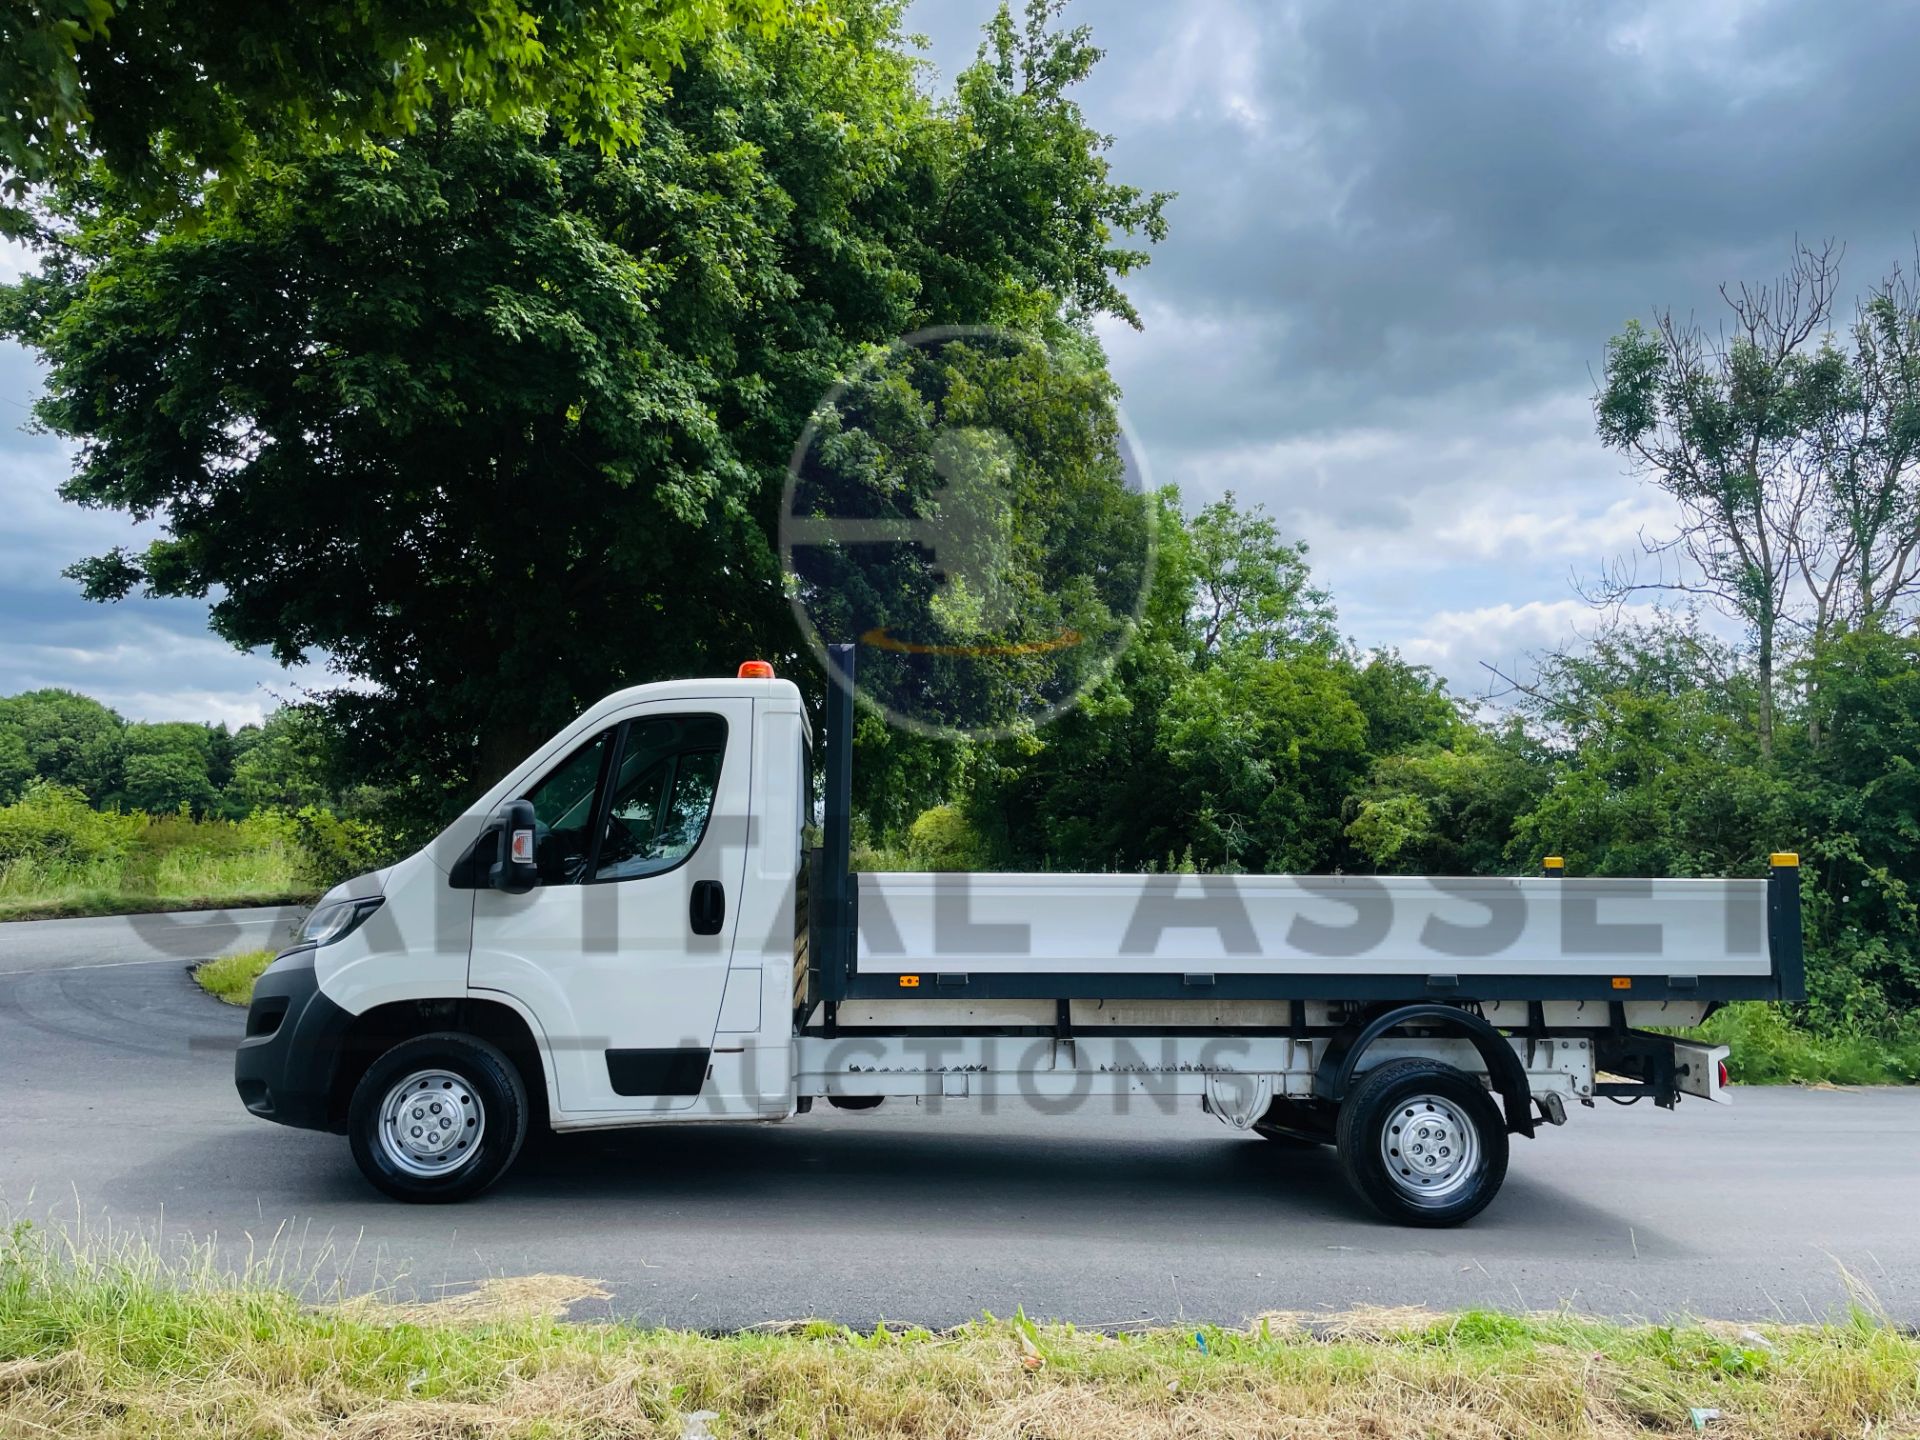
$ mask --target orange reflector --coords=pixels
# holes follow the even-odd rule
[[[1542,864],[1543,868],[1549,870],[1565,870],[1565,861],[1563,857],[1555,855],[1543,857]]]
[[[762,660],[750,660],[741,663],[737,673],[740,679],[775,679],[775,671],[772,663]]]
[[[1777,867],[1790,868],[1799,866],[1799,855],[1794,852],[1775,852],[1770,857],[1770,865]]]
[[[1632,986],[1632,981],[1630,977],[1613,977],[1611,981],[1612,988],[1616,990],[1629,990]]]
[[[920,984],[920,975],[900,975],[899,980],[900,988],[917,988]]]

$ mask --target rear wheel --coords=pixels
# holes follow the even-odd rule
[[[1442,1227],[1462,1223],[1487,1207],[1503,1182],[1508,1162],[1508,1136],[1498,1108],[1478,1078],[1435,1060],[1409,1059],[1385,1062],[1361,1077],[1340,1108],[1336,1140],[1342,1167],[1351,1185],[1390,1220],[1413,1226]]]
[[[354,1158],[368,1180],[389,1196],[415,1203],[452,1202],[475,1196],[502,1176],[518,1154],[528,1130],[528,1103],[524,1083],[510,1060],[494,1046],[471,1036],[441,1032],[405,1041],[380,1056],[360,1079],[348,1109],[349,1136]]]

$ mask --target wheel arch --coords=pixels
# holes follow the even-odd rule
[[[1507,1130],[1531,1138],[1534,1133],[1531,1090],[1524,1067],[1504,1036],[1482,1016],[1441,1001],[1422,1001],[1391,1007],[1375,1013],[1363,1023],[1352,1024],[1335,1034],[1315,1071],[1313,1090],[1315,1098],[1338,1104],[1346,1098],[1359,1071],[1359,1066],[1372,1042],[1393,1030],[1414,1023],[1455,1030],[1472,1043],[1484,1062],[1495,1091],[1502,1097]]]
[[[471,1035],[496,1047],[513,1063],[527,1091],[530,1115],[536,1122],[550,1115],[550,1092],[543,1051],[530,1022],[517,1008],[501,1000],[472,997],[398,1001],[374,1007],[354,1017],[343,1037],[328,1096],[328,1118],[331,1128],[344,1131],[354,1089],[374,1061],[392,1047],[412,1038],[443,1031]]]

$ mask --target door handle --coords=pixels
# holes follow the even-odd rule
[[[689,921],[692,932],[697,935],[718,935],[723,928],[725,916],[725,898],[723,886],[716,880],[697,880],[692,889],[689,904]]]

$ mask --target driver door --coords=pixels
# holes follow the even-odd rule
[[[705,1082],[740,908],[750,796],[752,700],[661,701],[636,709],[556,763],[525,794],[536,814],[535,855],[541,882],[521,896],[487,888],[476,892],[469,984],[476,990],[506,992],[530,1010],[552,1054],[559,1110],[571,1118],[691,1107]]]

